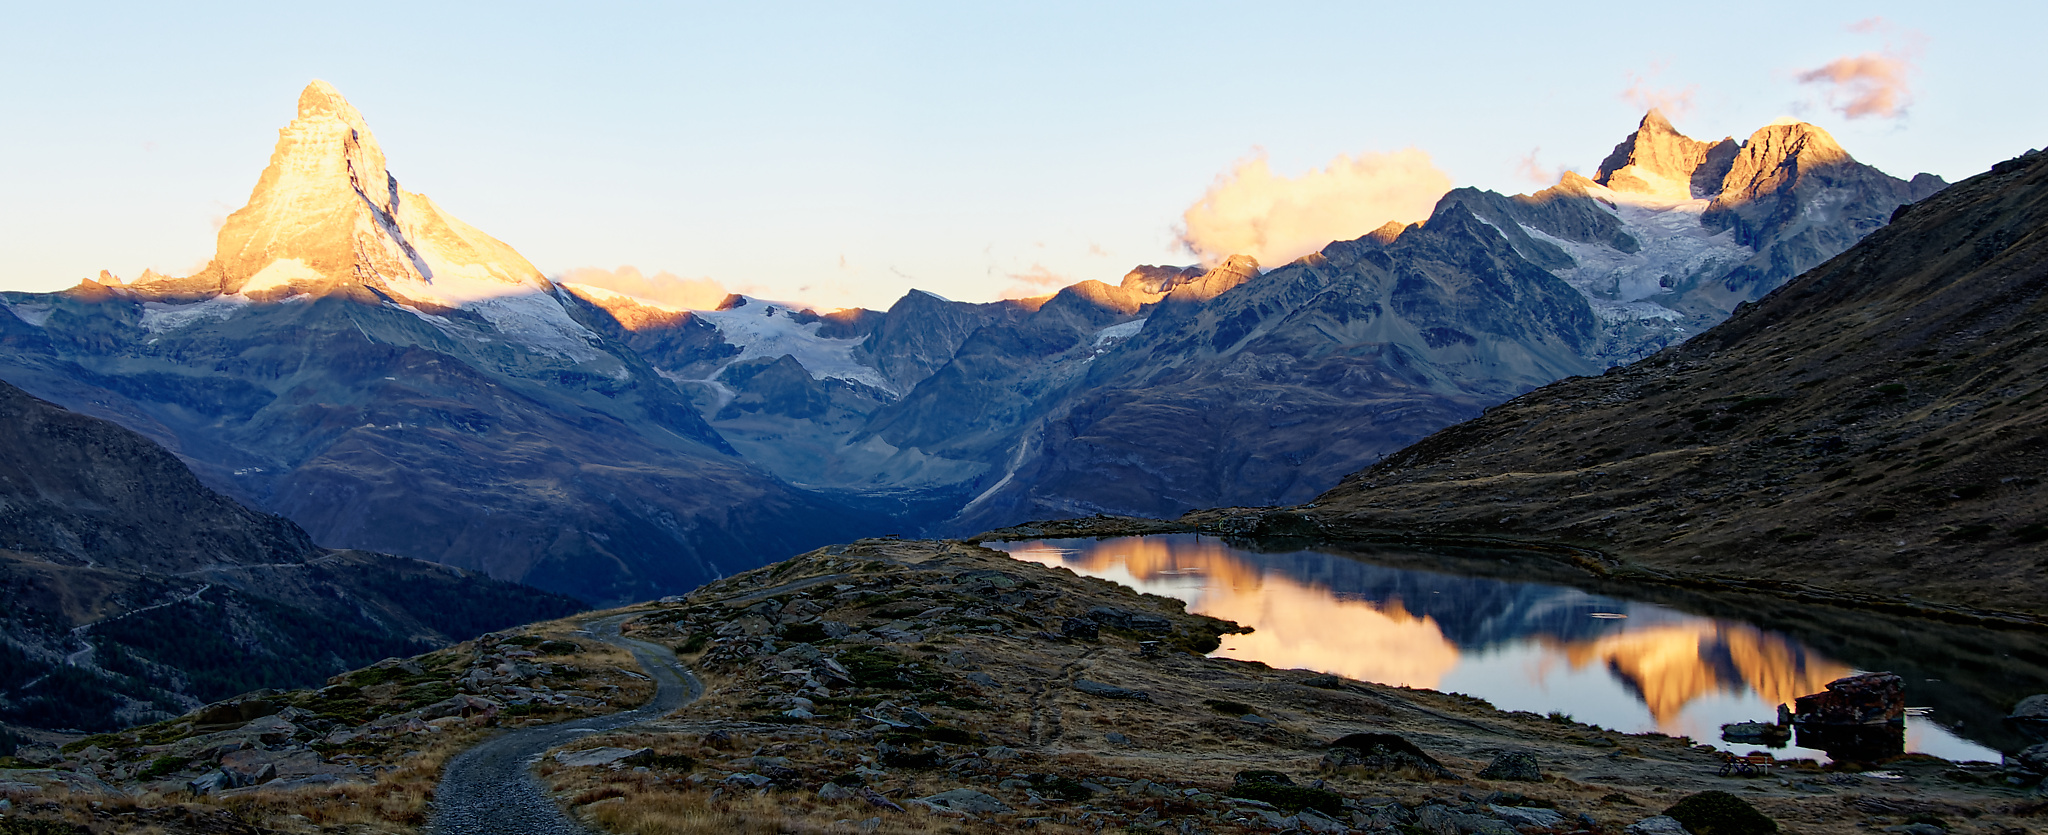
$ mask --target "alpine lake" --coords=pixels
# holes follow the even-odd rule
[[[2048,643],[2040,632],[1888,615],[1742,592],[1718,593],[1610,582],[1556,561],[1489,551],[1339,550],[1303,542],[1228,541],[1197,534],[985,543],[1019,558],[1184,601],[1188,610],[1251,627],[1247,634],[1226,635],[1215,656],[1334,674],[1362,681],[1458,693],[1483,699],[1504,710],[1551,714],[1624,732],[1661,732],[1743,754],[1763,750],[1779,758],[1866,759],[1888,753],[1923,753],[1954,761],[1996,761],[2032,741],[2002,719],[2014,703],[2029,694],[2048,692]],[[1889,671],[1904,677],[1908,714],[1902,733],[1896,725],[1841,733],[1795,725],[1791,740],[1723,739],[1724,723],[1778,721],[1779,706],[1824,690],[1830,681],[1864,671]]]

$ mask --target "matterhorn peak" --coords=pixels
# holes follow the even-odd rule
[[[363,115],[329,83],[315,79],[301,91],[295,118],[281,130],[271,158],[245,206],[231,214],[219,232],[215,260],[201,277],[217,280],[218,291],[264,298],[368,288],[381,295],[436,306],[453,306],[484,299],[553,289],[531,264],[505,244],[446,214],[425,197],[402,191]]]

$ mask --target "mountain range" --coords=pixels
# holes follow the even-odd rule
[[[913,290],[886,311],[830,311],[735,295],[715,310],[682,310],[597,287],[549,281],[513,249],[400,187],[362,116],[324,82],[307,87],[249,201],[220,228],[215,259],[194,276],[89,281],[61,294],[0,294],[0,377],[52,402],[120,423],[168,447],[213,489],[298,523],[320,544],[418,557],[599,601],[635,600],[679,590],[829,541],[888,531],[961,534],[1029,519],[1111,513],[1169,516],[1199,507],[1303,502],[1404,445],[1553,380],[1592,373],[1683,341],[1884,225],[1896,208],[1940,190],[1939,178],[1896,179],[1855,161],[1818,127],[1770,125],[1743,141],[1693,142],[1653,111],[1590,179],[1572,175],[1534,196],[1453,190],[1423,223],[1388,227],[1269,271],[1241,256],[1204,267],[1138,267],[1115,285],[1086,280],[1045,298],[968,305]]]
[[[2048,455],[2043,377],[2048,351],[2040,326],[2048,301],[2048,153],[2030,152],[1895,213],[1889,225],[1696,338],[1600,376],[1570,378],[1527,393],[1434,435],[1352,476],[1299,511],[1339,535],[1391,529],[1577,544],[1608,556],[1622,570],[1702,582],[1802,592],[1824,590],[1874,605],[1930,606],[1949,611],[2048,616]]]

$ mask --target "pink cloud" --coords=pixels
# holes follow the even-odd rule
[[[1028,268],[1019,272],[1005,273],[1014,283],[999,294],[999,298],[1012,299],[1030,298],[1047,295],[1076,282],[1069,276],[1055,272],[1039,263],[1034,263]]]
[[[1883,50],[1838,58],[1817,68],[1797,73],[1798,82],[1820,86],[1829,106],[1849,119],[1869,117],[1894,118],[1904,115],[1912,100],[1912,77],[1917,71],[1917,60],[1926,40],[1924,34],[1909,30],[1901,32],[1901,41],[1888,42]],[[1881,18],[1874,17],[1849,25],[1848,30],[1862,35],[1890,31],[1893,27]]]
[[[1568,169],[1563,166],[1548,168],[1541,165],[1538,159],[1540,147],[1532,149],[1529,155],[1517,160],[1515,170],[1518,177],[1543,185],[1552,185],[1561,180]]]
[[[1621,93],[1621,97],[1641,111],[1659,110],[1672,119],[1682,119],[1692,111],[1698,84],[1677,88],[1655,85],[1652,80],[1663,72],[1662,63],[1652,65],[1648,73],[1632,73],[1630,85]]]

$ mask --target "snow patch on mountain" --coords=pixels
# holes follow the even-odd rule
[[[858,362],[852,354],[862,340],[858,338],[836,339],[818,336],[822,322],[801,323],[793,318],[787,306],[748,298],[749,303],[727,310],[691,311],[717,328],[724,339],[742,350],[735,361],[792,356],[815,379],[835,378],[857,382],[896,395],[901,394],[878,370]]]
[[[1736,242],[1732,231],[1713,232],[1699,221],[1711,202],[1707,199],[1674,200],[1666,196],[1618,191],[1591,184],[1586,190],[1622,222],[1625,230],[1642,245],[1636,253],[1625,253],[1604,244],[1578,242],[1557,237],[1534,227],[1518,224],[1530,237],[1557,246],[1573,259],[1577,266],[1551,272],[1579,292],[1603,321],[1616,322],[1655,320],[1678,321],[1685,317],[1656,300],[1684,289],[1703,275],[1720,274],[1754,255],[1753,250]]]
[[[1101,347],[1111,342],[1131,338],[1140,332],[1148,319],[1140,318],[1134,320],[1113,325],[1103,328],[1095,333],[1094,345]]]
[[[24,322],[33,326],[42,327],[48,319],[54,312],[54,306],[44,303],[28,303],[8,304],[0,301],[0,306],[6,307],[11,313]]]
[[[286,258],[273,261],[250,277],[240,290],[243,295],[252,293],[289,288],[291,281],[319,281],[323,274],[298,258]]]
[[[206,321],[224,321],[254,302],[246,296],[236,294],[216,296],[196,303],[176,304],[150,301],[143,303],[143,311],[139,325],[153,335],[188,327]]]

